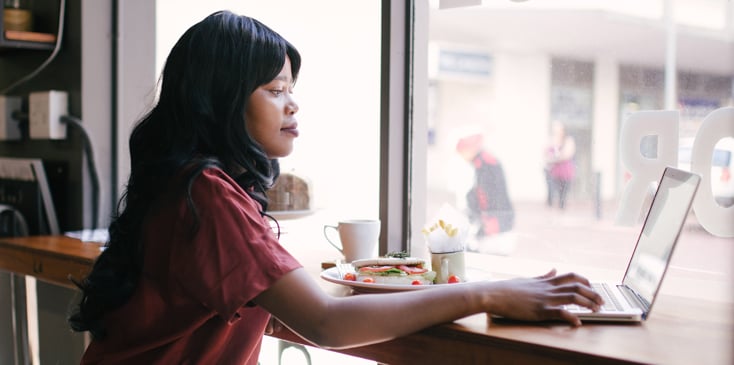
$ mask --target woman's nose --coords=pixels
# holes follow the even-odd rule
[[[298,104],[292,94],[291,95],[290,93],[289,98],[287,105],[287,109],[289,113],[294,114],[297,112],[298,112],[299,108]]]

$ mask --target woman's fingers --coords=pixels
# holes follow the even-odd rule
[[[557,314],[558,318],[567,322],[569,322],[572,326],[577,327],[582,325],[582,323],[580,319],[575,315],[571,314],[571,313],[564,309],[558,309]]]
[[[511,291],[515,291],[515,295],[507,296],[515,299],[514,304],[503,306],[498,310],[498,314],[512,318],[532,320],[561,320],[569,323],[574,326],[582,325],[580,319],[575,315],[564,309],[564,305],[573,304],[596,311],[604,304],[602,297],[590,287],[587,279],[574,273],[569,273],[556,276],[555,269],[539,277],[533,279],[505,282],[511,286]]]
[[[592,289],[589,282],[586,278],[574,273],[569,273],[557,276],[548,279],[550,283],[556,286],[554,293],[572,293],[579,294],[576,296],[571,296],[563,298],[563,300],[576,300],[572,302],[564,302],[558,304],[566,304],[573,303],[597,310],[599,305],[600,306],[604,304],[602,297]]]
[[[569,323],[575,327],[582,325],[581,320],[575,315],[564,309],[560,307],[549,307],[551,308],[546,308],[540,319],[545,320],[553,321],[558,320],[564,321]]]
[[[564,303],[559,305],[548,305],[543,308],[543,313],[539,315],[541,320],[562,320],[576,327],[582,325],[581,321],[578,317],[567,310],[563,308],[563,304],[575,304],[590,308],[595,311],[599,309],[599,306],[595,303],[577,294],[567,295],[557,296],[556,299],[551,301],[555,302]]]
[[[596,299],[585,296],[578,293],[562,293],[556,295],[550,299],[550,305],[555,307],[558,306],[573,304],[591,309],[593,311],[598,311],[603,303],[598,303]]]
[[[598,311],[604,302],[600,295],[591,288],[587,279],[574,273],[569,273],[546,279],[554,286],[550,291],[554,293],[546,298],[545,310],[550,319],[559,319],[568,322],[575,327],[581,325],[580,319],[576,316],[563,308],[564,305],[573,304],[588,308],[594,311]]]
[[[536,277],[536,279],[549,279],[555,276],[556,274],[556,269],[554,268],[550,270],[550,271],[543,275]]]
[[[584,277],[575,273],[571,272],[553,277],[548,279],[553,283],[557,285],[576,282],[581,283],[587,286],[590,286],[590,282]]]
[[[267,335],[271,335],[279,332],[283,329],[283,325],[282,324],[279,320],[274,317],[271,316],[271,317],[266,326],[265,333]]]
[[[555,289],[555,293],[560,295],[559,300],[563,301],[557,304],[576,304],[591,308],[600,306],[604,304],[602,297],[590,287],[581,283],[572,283],[559,286]]]

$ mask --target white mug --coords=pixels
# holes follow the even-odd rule
[[[443,284],[448,283],[451,276],[456,276],[460,282],[466,281],[464,251],[454,251],[456,252],[438,253],[431,253],[431,260],[432,270],[436,272],[436,276],[434,282],[438,284]]]
[[[328,225],[324,225],[324,235],[328,242],[343,254],[347,262],[351,262],[358,259],[372,258],[377,254],[375,253],[380,232],[380,220],[364,220],[343,220],[338,223],[338,226]],[[328,235],[331,230],[338,232],[340,245],[334,242]]]

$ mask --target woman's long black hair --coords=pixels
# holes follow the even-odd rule
[[[204,169],[211,166],[220,167],[236,180],[247,193],[263,205],[263,212],[267,206],[266,192],[279,172],[277,160],[269,159],[260,146],[246,131],[245,108],[250,95],[260,86],[269,82],[277,76],[285,63],[286,55],[290,59],[294,80],[300,68],[300,56],[296,49],[278,34],[254,19],[224,11],[212,14],[186,31],[170,52],[161,79],[159,100],[153,108],[135,127],[130,137],[131,171],[125,193],[121,198],[109,229],[110,238],[88,276],[75,284],[82,290],[82,298],[68,319],[74,331],[90,331],[94,338],[104,338],[103,315],[127,302],[136,288],[144,263],[141,235],[143,221],[153,202],[169,188],[173,177],[185,170],[184,188],[189,206],[195,215],[190,189],[193,179]]]

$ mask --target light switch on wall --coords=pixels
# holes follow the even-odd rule
[[[20,121],[12,118],[14,112],[21,112],[21,98],[17,96],[10,96],[0,95],[0,140],[17,140],[21,138]]]
[[[68,93],[64,91],[52,90],[47,91],[33,92],[29,94],[29,134],[32,139],[66,139],[66,125],[61,122],[61,117],[68,114]]]

